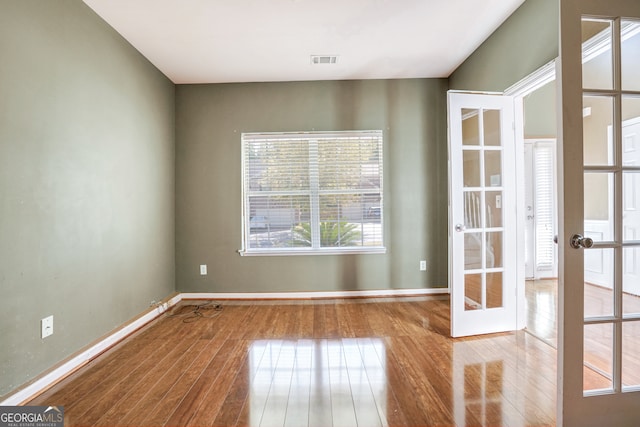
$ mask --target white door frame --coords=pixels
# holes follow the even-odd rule
[[[514,112],[516,156],[517,217],[517,246],[516,250],[517,270],[517,329],[522,329],[526,327],[527,320],[526,316],[525,271],[525,219],[526,213],[525,192],[524,147],[525,140],[524,135],[524,98],[554,80],[556,75],[556,60],[552,60],[529,75],[505,90],[503,94],[514,97]]]

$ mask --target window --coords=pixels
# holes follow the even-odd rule
[[[383,202],[382,131],[351,131],[332,133],[321,132],[299,133],[246,133],[242,134],[243,186],[243,247],[241,255],[264,254],[377,253],[384,252],[383,235]]]

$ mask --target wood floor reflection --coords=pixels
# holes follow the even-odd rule
[[[584,329],[584,362],[583,381],[585,390],[605,390],[613,388],[613,361],[614,335],[612,325],[590,325]],[[557,349],[557,280],[530,280],[526,282],[527,331]],[[640,321],[627,323],[623,326],[623,351],[621,355],[622,385],[635,387],[640,385],[640,342],[637,338],[640,334]],[[614,311],[614,295],[612,289],[585,282],[584,290],[585,294],[584,307],[585,316],[611,316]],[[633,314],[640,313],[640,296],[624,292],[622,298],[622,306],[625,314]]]
[[[555,425],[556,355],[552,347],[524,332],[499,334],[465,339],[449,338],[449,297],[412,297],[404,298],[253,302],[223,301],[219,311],[213,303],[199,309],[186,305],[175,313],[184,315],[160,318],[28,404],[64,406],[67,426],[209,426],[448,426]]]

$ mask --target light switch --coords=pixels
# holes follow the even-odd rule
[[[207,275],[207,265],[200,265],[200,275]]]

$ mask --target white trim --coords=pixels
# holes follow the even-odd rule
[[[308,299],[331,298],[369,297],[428,295],[449,294],[449,288],[431,288],[429,289],[393,289],[381,290],[298,292],[255,293],[180,293],[172,296],[160,303],[156,307],[148,309],[142,314],[103,339],[83,350],[60,365],[40,376],[30,384],[7,396],[4,401],[0,401],[0,406],[14,406],[22,404],[63,379],[134,332],[158,317],[183,300],[258,299]]]
[[[483,95],[498,95],[500,96],[505,94],[503,92],[489,91],[481,91],[463,90],[459,90],[451,89],[446,92],[448,93],[468,94]]]
[[[364,246],[362,247],[347,247],[340,250],[333,248],[320,248],[314,249],[310,248],[293,249],[282,249],[278,248],[274,249],[246,250],[239,250],[237,251],[240,256],[298,256],[321,255],[353,255],[382,254],[388,253],[386,247],[373,246],[369,247]]]
[[[369,297],[403,296],[422,295],[432,295],[449,294],[449,288],[431,288],[427,289],[399,289],[377,290],[341,291],[319,291],[297,292],[274,292],[252,293],[181,293],[182,300],[221,300],[228,299],[249,300],[254,299],[258,300],[271,299],[311,299],[334,298]]]
[[[523,97],[530,94],[550,82],[555,80],[556,74],[556,60],[554,59],[521,80],[517,82],[505,90],[504,94],[516,97]]]
[[[514,100],[515,114],[514,126],[516,150],[516,186],[518,190],[517,213],[517,232],[518,242],[516,250],[517,266],[517,285],[516,289],[517,299],[517,330],[526,327],[527,318],[524,314],[526,310],[525,283],[525,256],[524,237],[525,231],[524,216],[526,215],[524,195],[525,182],[524,161],[524,98],[547,84],[555,80],[557,64],[556,58],[536,70],[504,91],[505,95],[513,96]]]
[[[12,406],[19,405],[32,398],[44,390],[61,380],[123,339],[159,316],[182,299],[181,294],[177,294],[155,307],[147,310],[141,315],[95,344],[87,348],[63,363],[59,366],[44,374],[30,384],[14,393],[9,395],[6,399],[0,402],[0,406]]]
[[[527,321],[526,310],[525,274],[526,254],[524,250],[525,246],[525,229],[526,225],[525,216],[526,209],[524,172],[525,168],[524,151],[524,96],[514,96],[514,130],[515,152],[516,170],[515,174],[516,188],[516,240],[517,244],[516,251],[516,330],[525,329]]]

